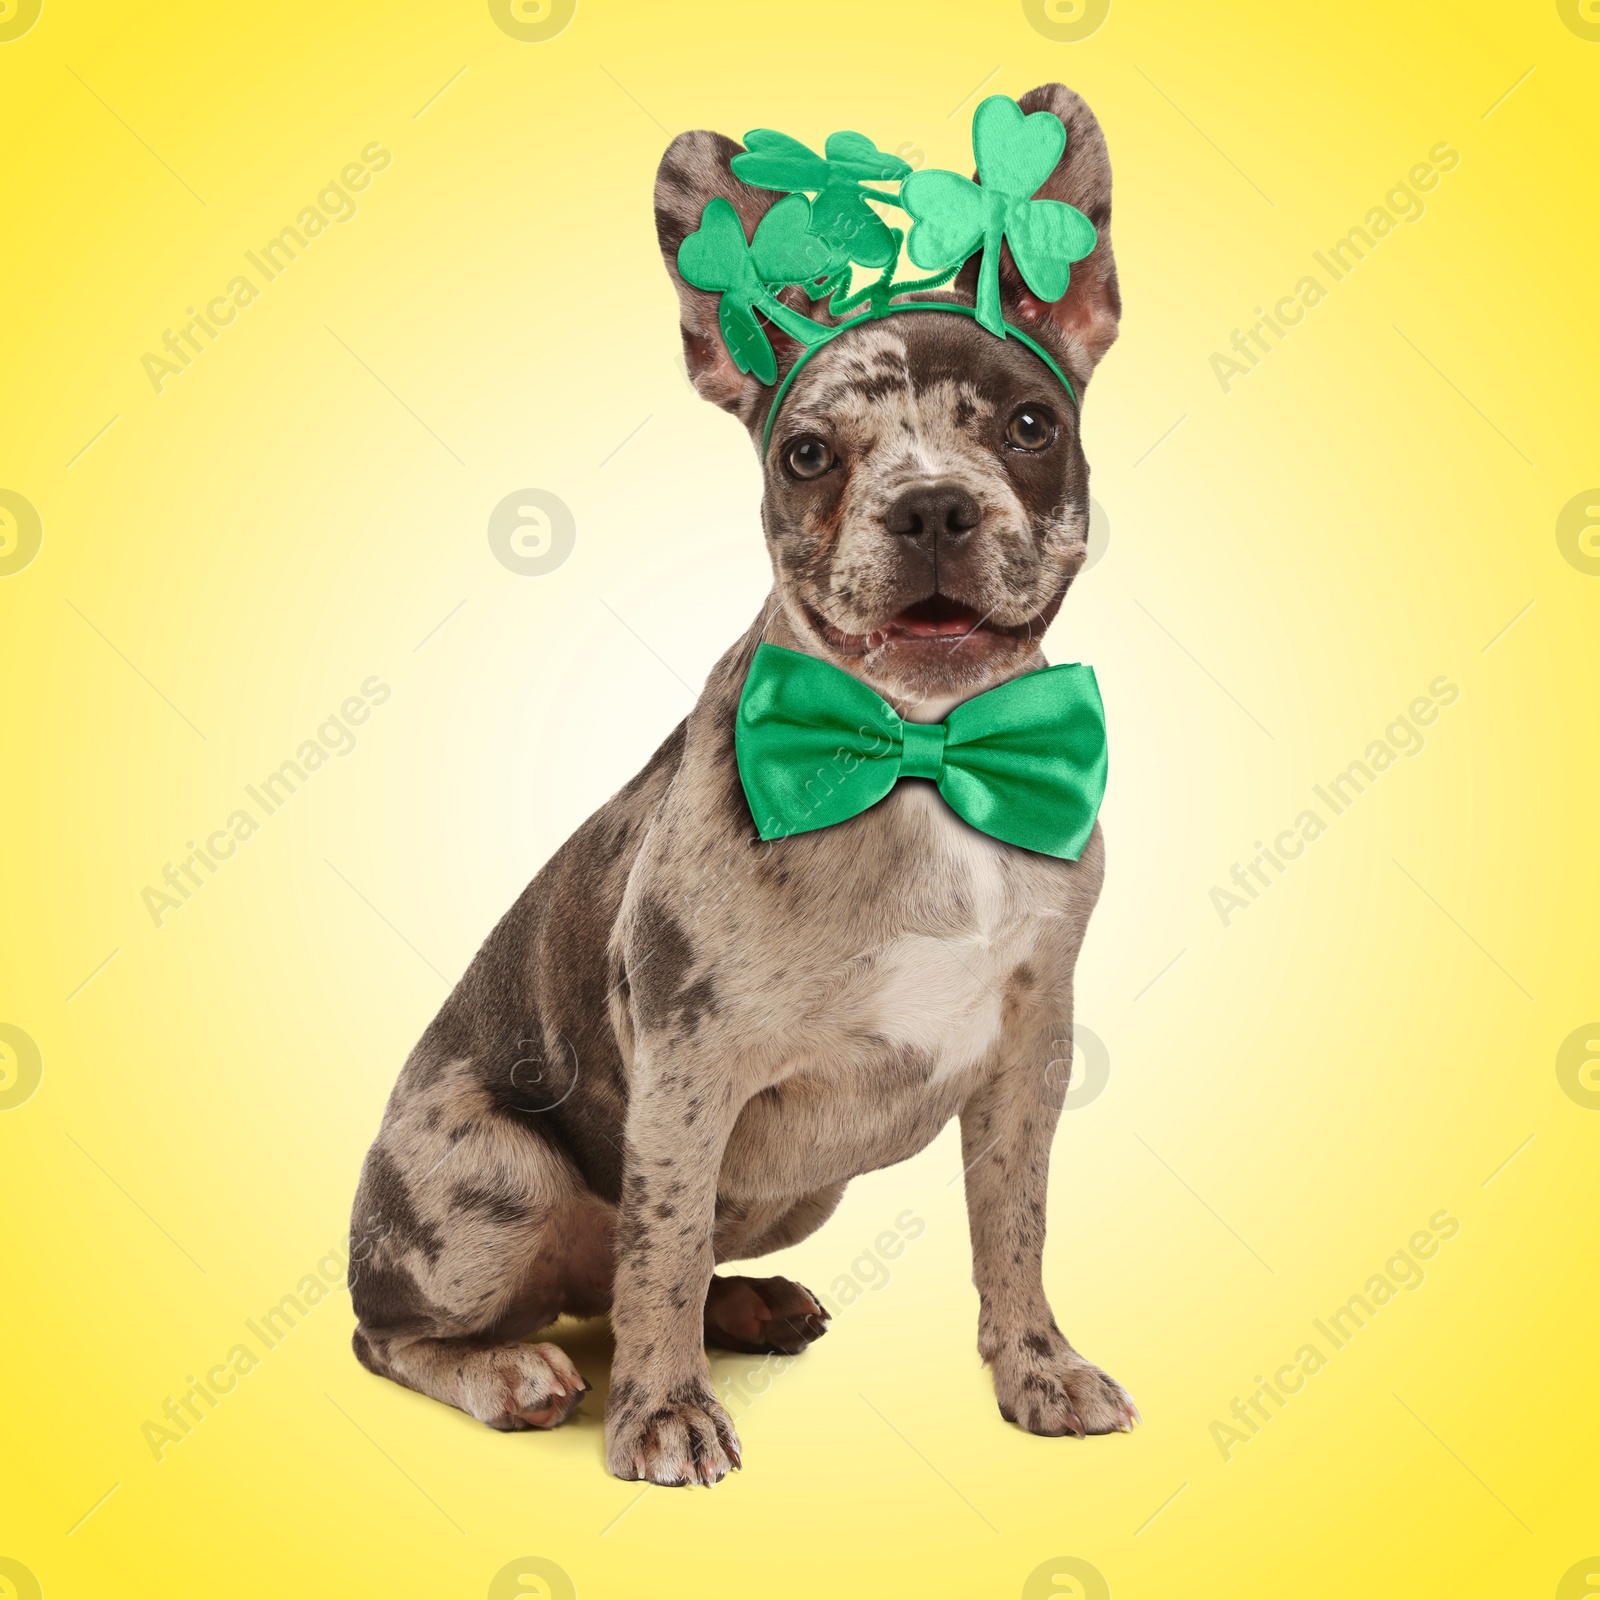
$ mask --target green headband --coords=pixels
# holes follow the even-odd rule
[[[890,305],[881,310],[871,309],[843,324],[825,331],[825,337],[805,347],[777,390],[768,413],[762,440],[762,455],[766,453],[779,408],[796,376],[814,354],[838,335],[865,322],[904,312],[919,311],[943,311],[981,320],[976,309],[959,303],[925,301]],[[1002,335],[1016,339],[1041,359],[1063,386],[1076,407],[1078,399],[1071,383],[1059,365],[1041,345],[1012,325],[1002,322]]]
[[[1045,349],[1003,319],[998,285],[1002,240],[1028,289],[1043,302],[1059,301],[1068,290],[1071,264],[1092,252],[1097,234],[1086,216],[1065,202],[1032,198],[1054,170],[1066,146],[1066,128],[1052,112],[1025,114],[1011,98],[997,94],[980,103],[973,120],[973,145],[981,184],[944,169],[916,170],[854,131],[830,134],[821,157],[784,133],[755,129],[731,164],[734,175],[755,187],[784,191],[786,196],[768,209],[748,243],[738,213],[727,198],[714,198],[703,210],[699,229],[685,238],[678,252],[679,271],[689,284],[719,294],[719,329],[736,367],[768,385],[777,382],[776,358],[757,313],[802,345],[802,354],[775,394],[762,439],[765,452],[779,406],[799,370],[821,345],[864,321],[912,310],[938,310],[970,316],[997,337],[1016,337],[1043,360],[1077,403],[1071,383]],[[981,251],[975,307],[932,301],[892,304],[896,297],[943,286]],[[827,296],[830,315],[861,313],[832,328],[819,323],[777,298],[789,286],[802,287],[813,302]],[[868,203],[897,206],[913,220],[909,235],[884,223]],[[902,246],[925,277],[894,281]],[[854,290],[856,267],[879,270],[876,279]],[[870,188],[868,183],[894,183],[898,189]]]

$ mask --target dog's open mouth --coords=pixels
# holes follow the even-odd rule
[[[814,627],[834,650],[851,655],[865,654],[888,645],[923,645],[954,650],[975,639],[1020,640],[1039,637],[1059,607],[1059,598],[1041,612],[1017,624],[998,624],[991,614],[938,592],[896,613],[877,628],[867,633],[849,633],[830,623],[812,607],[805,608]]]

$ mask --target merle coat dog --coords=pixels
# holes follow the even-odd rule
[[[1035,354],[958,316],[922,315],[874,320],[823,347],[796,378],[763,457],[762,519],[775,582],[755,621],[713,667],[698,703],[633,780],[562,845],[497,926],[406,1062],[365,1163],[354,1208],[351,1258],[356,1354],[369,1369],[503,1429],[552,1428],[569,1418],[589,1386],[556,1344],[519,1341],[563,1315],[611,1315],[617,1341],[607,1415],[607,1462],[613,1474],[665,1484],[712,1483],[741,1462],[737,1437],[711,1386],[704,1346],[796,1352],[827,1330],[828,1314],[809,1291],[786,1279],[714,1275],[714,1266],[794,1245],[826,1221],[852,1176],[907,1159],[959,1116],[980,1319],[978,1337],[1004,1417],[1039,1435],[1126,1429],[1137,1415],[1125,1390],[1075,1350],[1058,1328],[1042,1282],[1048,1159],[1062,1096],[1044,1082],[1052,1044],[1070,1029],[1075,960],[1104,875],[1099,826],[1076,863],[1026,852],[973,831],[918,779],[851,821],[765,845],[757,835],[734,763],[735,706],[759,641],[818,655],[869,684],[910,720],[939,721],[960,701],[1045,664],[1039,642],[1085,559],[1089,492],[1077,410]],[[1049,84],[1020,102],[1061,116],[1068,144],[1040,195],[1073,203],[1095,223],[1099,241],[1059,303],[1038,302],[1003,262],[1004,315],[1051,351],[1080,394],[1117,333],[1120,301],[1110,239],[1111,170],[1099,124],[1077,94]],[[713,196],[730,199],[749,233],[776,197],[732,175],[733,140],[700,131],[676,138],[659,167],[655,204],[660,246],[677,293],[688,369],[698,391],[742,421],[758,450],[773,389],[738,371],[717,336],[716,300],[679,276],[677,248]],[[947,293],[972,303],[975,260]],[[777,336],[781,377],[799,350]]]

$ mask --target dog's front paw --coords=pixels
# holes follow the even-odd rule
[[[1132,1399],[1114,1379],[1076,1353],[1059,1334],[1053,1337],[1029,1335],[1003,1349],[993,1360],[995,1389],[1001,1416],[1035,1434],[1054,1437],[1070,1434],[1080,1437],[1129,1430],[1141,1419]]]
[[[691,1379],[663,1391],[625,1378],[610,1393],[607,1420],[607,1466],[614,1476],[666,1486],[713,1484],[741,1465],[740,1444],[727,1414],[703,1379]]]

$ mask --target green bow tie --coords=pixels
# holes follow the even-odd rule
[[[1078,860],[1092,830],[1107,780],[1107,750],[1103,707],[1092,667],[1067,663],[1023,675],[958,706],[942,724],[907,723],[875,692],[848,673],[814,657],[765,643],[758,646],[739,703],[735,742],[740,777],[761,837],[769,841],[836,824],[860,814],[887,796],[902,776],[932,779],[950,808],[979,831],[1022,848],[1066,859]]]

